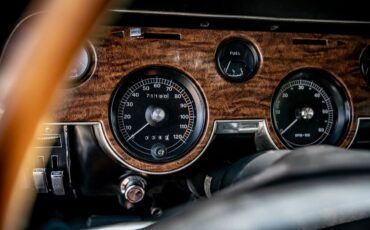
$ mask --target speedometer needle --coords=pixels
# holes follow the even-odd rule
[[[146,123],[145,125],[138,130],[127,139],[127,141],[130,141],[132,139],[139,133],[149,125],[149,123]]]
[[[292,127],[298,120],[299,119],[296,119],[282,131],[281,134],[282,135]]]

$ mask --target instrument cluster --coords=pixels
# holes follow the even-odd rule
[[[370,100],[369,81],[369,66],[370,49],[366,38],[352,35],[323,35],[269,32],[163,28],[145,28],[109,26],[97,35],[89,39],[79,53],[67,76],[67,82],[71,85],[66,91],[63,104],[50,116],[62,124],[93,124],[98,143],[110,157],[132,170],[149,174],[166,174],[179,171],[196,162],[218,135],[253,135],[254,142],[253,147],[258,152],[274,149],[290,149],[319,144],[335,145],[347,148],[351,146],[369,147],[363,127],[369,126],[370,109],[367,105]]]
[[[156,165],[174,162],[192,152],[205,132],[207,127],[209,108],[206,102],[207,96],[194,78],[178,68],[161,65],[151,65],[140,67],[123,76],[113,93],[110,103],[109,121],[114,137],[121,147],[134,159]],[[266,150],[277,147],[276,142],[270,135],[273,131],[283,147],[290,149],[318,144],[341,145],[349,133],[353,118],[353,110],[349,94],[344,84],[335,74],[323,68],[312,66],[303,66],[290,71],[281,78],[271,97],[269,120],[258,120],[253,123],[253,119],[224,121],[224,120],[215,121],[212,135],[225,134],[255,132],[257,149]],[[237,37],[230,37],[221,41],[215,51],[214,62],[218,72],[224,81],[239,85],[247,84],[255,78],[259,78],[258,74],[263,65],[263,55],[255,43],[245,38]],[[361,64],[365,77],[368,69]],[[361,60],[367,60],[365,51]],[[261,123],[264,131],[261,136]],[[255,130],[248,126],[257,126]]]

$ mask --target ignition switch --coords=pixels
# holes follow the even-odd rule
[[[140,176],[134,175],[136,176],[128,176],[123,179],[120,184],[120,191],[125,200],[132,204],[135,204],[143,200],[143,199],[145,195],[145,188],[147,184],[146,180]]]

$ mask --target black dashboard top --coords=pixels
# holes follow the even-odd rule
[[[368,13],[366,1],[356,0],[351,1],[337,0],[338,1],[328,0],[323,1],[315,0],[282,0],[278,1],[274,0],[232,0],[224,1],[204,0],[200,1],[194,0],[162,0],[154,1],[134,0],[129,8],[131,10],[159,11],[170,12],[196,13],[201,14],[214,14],[221,15],[271,17],[280,18],[293,18],[302,19],[325,20],[363,21],[370,21],[370,14]]]

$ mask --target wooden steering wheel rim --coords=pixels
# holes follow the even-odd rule
[[[1,80],[0,85],[0,105],[4,111],[0,121],[0,221],[0,229],[17,229],[24,228],[27,223],[26,216],[29,212],[29,206],[32,200],[32,195],[24,193],[24,190],[20,189],[22,177],[26,167],[33,161],[33,155],[30,147],[38,126],[43,121],[46,113],[57,98],[56,93],[57,89],[62,86],[63,78],[68,67],[76,52],[84,41],[107,4],[108,0],[65,0],[63,1],[50,1],[43,7],[46,13],[41,16],[35,24],[22,35],[21,43],[17,43],[17,49],[12,49],[3,62],[0,71]]]

